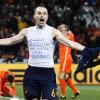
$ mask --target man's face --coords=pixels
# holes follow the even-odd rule
[[[39,7],[37,8],[36,8],[34,16],[35,21],[37,26],[42,27],[45,25],[48,19],[48,13],[46,8],[44,7]]]
[[[67,25],[63,24],[62,24],[58,26],[58,30],[62,32],[63,33],[67,32],[68,28]]]

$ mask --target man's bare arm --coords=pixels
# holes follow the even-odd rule
[[[6,45],[4,46],[9,45],[10,45],[18,43],[22,41],[23,41],[23,40],[27,33],[26,29],[24,29],[17,34],[17,35],[10,38],[8,38],[0,39],[0,45]]]
[[[52,37],[54,37],[61,43],[62,43],[67,46],[75,49],[81,51],[86,47],[76,42],[72,41],[65,37],[64,38],[64,34],[63,36],[62,34],[59,30],[55,29],[53,31],[54,35],[53,33],[54,36]]]

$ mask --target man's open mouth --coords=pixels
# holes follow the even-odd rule
[[[40,19],[40,22],[44,22],[44,19]]]

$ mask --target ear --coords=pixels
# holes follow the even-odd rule
[[[36,14],[35,15],[34,13],[33,18],[36,19]]]

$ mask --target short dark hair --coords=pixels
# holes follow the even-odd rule
[[[11,84],[13,82],[14,78],[14,76],[12,75],[7,75],[7,79]]]
[[[45,8],[47,11],[48,14],[48,11],[46,7],[42,5],[39,6],[37,6],[34,11],[34,15],[36,12],[37,8],[42,7],[40,8]]]

